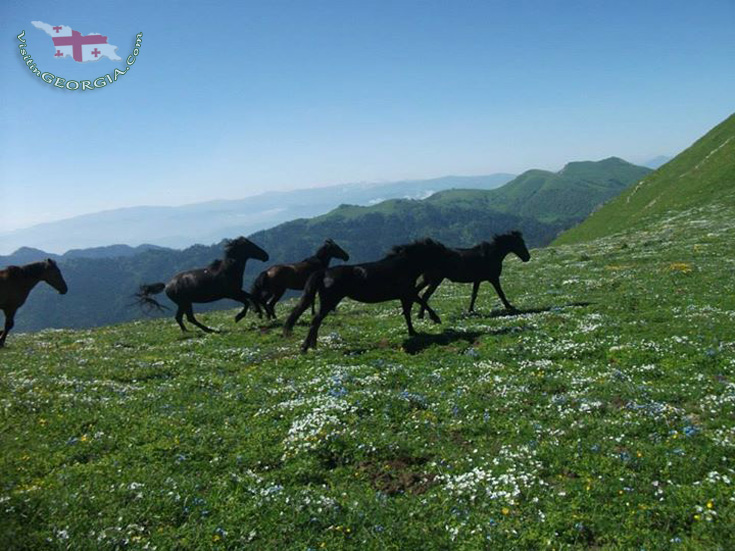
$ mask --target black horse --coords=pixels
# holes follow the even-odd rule
[[[364,303],[374,303],[397,299],[401,301],[409,335],[413,336],[417,334],[413,327],[410,314],[413,303],[417,302],[426,308],[435,324],[441,322],[437,314],[419,297],[416,287],[416,280],[423,273],[433,267],[443,270],[445,265],[451,261],[452,255],[450,250],[440,243],[428,238],[408,245],[395,246],[384,259],[375,262],[353,265],[342,265],[315,272],[307,281],[304,293],[286,322],[284,328],[284,334],[289,335],[300,316],[314,302],[317,292],[321,301],[317,315],[313,318],[309,332],[301,348],[304,353],[311,347],[316,347],[318,330],[324,318],[345,296]]]
[[[178,307],[175,317],[183,332],[187,330],[182,320],[185,314],[189,322],[207,332],[214,332],[211,328],[207,327],[196,320],[193,313],[192,303],[206,303],[226,298],[241,302],[245,308],[235,318],[238,322],[245,314],[248,304],[253,300],[250,294],[242,290],[243,277],[246,261],[251,257],[265,262],[270,258],[265,251],[244,237],[239,237],[226,242],[224,260],[215,260],[206,268],[187,271],[177,274],[167,283],[160,283],[141,285],[140,290],[136,295],[140,304],[163,308],[151,295],[157,294],[165,290],[167,295]]]
[[[501,235],[495,235],[492,242],[483,242],[473,248],[465,249],[450,249],[453,253],[453,260],[440,268],[436,267],[425,271],[416,291],[428,287],[422,298],[426,303],[440,284],[445,278],[454,282],[473,283],[472,294],[468,312],[473,312],[479,288],[482,281],[488,281],[492,284],[506,309],[510,311],[516,310],[507,299],[500,285],[500,277],[504,258],[510,253],[514,253],[524,262],[530,261],[530,255],[520,231],[512,231]],[[423,318],[424,311],[423,305],[417,317]]]
[[[316,271],[328,268],[332,258],[337,258],[345,261],[349,260],[349,255],[331,239],[327,239],[314,255],[295,263],[274,265],[260,273],[253,285],[250,292],[256,300],[262,304],[265,308],[268,318],[276,319],[274,306],[281,298],[287,289],[303,290],[308,278]],[[260,316],[260,309],[256,301],[253,305]]]
[[[67,285],[56,263],[52,259],[19,266],[10,266],[0,271],[0,307],[5,315],[4,331],[0,331],[0,347],[3,347],[9,332],[14,326],[14,319],[16,312],[25,302],[30,292],[39,281],[44,281],[54,288],[61,294],[66,294],[68,289]]]

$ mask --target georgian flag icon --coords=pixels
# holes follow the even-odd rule
[[[105,56],[114,61],[118,61],[122,59],[115,53],[118,47],[107,42],[108,38],[100,34],[92,33],[84,35],[68,26],[62,25],[52,25],[39,21],[32,21],[33,26],[47,33],[52,39],[54,47],[54,59],[60,59],[66,57],[71,57],[77,62],[84,62],[97,61]]]

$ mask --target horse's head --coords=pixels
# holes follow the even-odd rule
[[[349,254],[345,251],[331,239],[327,239],[322,247],[330,258],[337,258],[344,261],[349,261]]]
[[[246,238],[242,236],[235,239],[227,241],[225,245],[225,253],[227,258],[231,258],[239,260],[244,260],[250,258],[254,258],[258,260],[265,261],[269,261],[269,256],[267,252],[256,245]]]
[[[48,259],[43,262],[44,270],[41,279],[50,285],[62,295],[67,293],[68,289],[67,285],[55,261],[51,259]]]
[[[524,240],[521,232],[516,230],[515,230],[502,235],[496,235],[494,238],[494,242],[500,246],[504,252],[511,252],[515,254],[524,262],[528,262],[531,257]]]

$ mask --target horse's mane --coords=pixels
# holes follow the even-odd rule
[[[487,249],[508,241],[511,240],[515,240],[522,237],[522,233],[517,230],[513,230],[502,234],[494,234],[492,240],[493,241],[484,241],[478,244],[470,249],[473,250]]]
[[[417,240],[409,244],[397,245],[391,248],[385,258],[410,257],[431,250],[444,252],[448,252],[450,250],[441,243],[430,238],[426,238]]]
[[[216,270],[220,269],[224,261],[221,259],[214,259],[208,266],[208,268],[212,270]]]
[[[514,230],[501,234],[494,234],[493,238],[493,242],[497,242],[504,241],[511,239],[515,239],[522,238],[522,233],[518,230]]]
[[[36,277],[40,277],[49,267],[48,261],[39,261],[20,266],[8,266],[6,269],[8,273],[11,277],[20,277],[25,276]]]

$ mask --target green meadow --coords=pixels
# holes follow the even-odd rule
[[[289,340],[281,337],[280,325],[249,317],[235,326],[235,310],[201,315],[219,334],[181,333],[173,319],[149,320],[85,331],[49,330],[33,334],[11,334],[0,356],[0,548],[5,549],[103,549],[406,550],[461,549],[727,550],[735,548],[735,330],[735,208],[717,201],[665,217],[648,227],[582,243],[534,250],[529,264],[507,258],[502,284],[520,313],[506,315],[488,283],[481,288],[477,315],[466,315],[471,286],[444,283],[432,301],[444,323],[417,322],[420,337],[408,338],[398,302],[372,306],[346,301],[323,324],[318,349],[302,356],[298,348],[306,333],[306,315]],[[286,303],[278,311],[282,321],[294,303]]]

